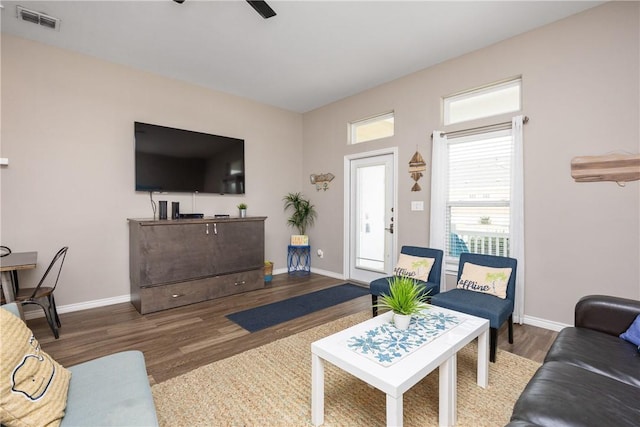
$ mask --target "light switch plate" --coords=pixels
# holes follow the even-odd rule
[[[424,202],[422,201],[411,201],[411,210],[414,211],[423,211],[424,209]]]

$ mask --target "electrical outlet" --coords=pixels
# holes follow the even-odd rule
[[[323,250],[322,249],[318,249],[317,251],[317,255],[319,258],[323,258],[324,256]]]

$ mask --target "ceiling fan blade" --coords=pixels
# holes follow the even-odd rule
[[[245,0],[265,19],[272,17],[276,15],[275,11],[263,0]]]

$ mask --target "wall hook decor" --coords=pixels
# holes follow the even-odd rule
[[[412,178],[415,182],[410,191],[421,191],[421,187],[419,186],[418,181],[423,175],[422,172],[426,170],[426,163],[420,153],[416,150],[409,163],[409,172]]]
[[[329,183],[336,177],[331,173],[324,174],[310,174],[310,182],[316,186],[316,191],[320,191],[321,189],[325,191],[329,188]]]
[[[640,154],[606,154],[608,155],[574,157],[571,161],[571,174],[576,182],[589,182],[612,181],[623,187],[625,182],[640,180]]]

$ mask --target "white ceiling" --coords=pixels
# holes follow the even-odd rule
[[[296,112],[305,112],[430,66],[481,48],[598,5],[604,2],[574,1],[291,1],[269,0],[269,4],[278,15],[265,21],[243,0],[215,1],[187,0],[181,5],[171,0],[115,1],[23,1],[2,1],[2,32],[16,35],[243,97]],[[60,32],[15,19],[17,4],[61,19]]]

